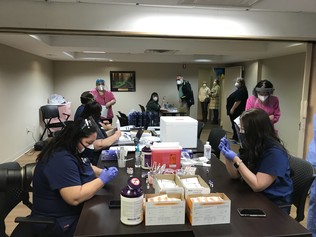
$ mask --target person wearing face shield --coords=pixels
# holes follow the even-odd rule
[[[105,83],[103,79],[97,79],[96,82],[96,88],[92,89],[90,92],[94,97],[95,101],[97,101],[102,107],[102,116],[101,114],[102,120],[108,120],[110,124],[111,122],[112,124],[113,116],[114,116],[113,113],[112,107],[116,102],[116,100],[112,92],[108,90],[106,90]]]
[[[190,108],[193,104],[194,106],[194,98],[192,89],[190,84],[189,81],[184,80],[182,76],[180,75],[179,74],[176,78],[178,93],[179,93],[179,97],[180,107],[183,108],[188,116],[190,115]]]
[[[210,89],[207,85],[206,81],[203,81],[201,88],[200,86],[198,97],[201,105],[202,111],[202,118],[203,122],[207,122],[208,112],[208,105],[210,101],[210,97],[211,93]]]
[[[274,90],[273,85],[269,80],[261,80],[261,81],[257,83],[257,84],[253,90],[253,95],[248,98],[247,101],[246,106],[246,110],[248,110],[252,108],[259,108],[263,110],[268,114],[272,124],[274,124],[278,122],[281,115],[278,97],[273,95]]]

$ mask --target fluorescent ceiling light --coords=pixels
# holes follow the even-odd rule
[[[41,41],[41,40],[38,36],[34,35],[28,35],[31,37],[37,40]]]
[[[212,62],[212,60],[210,59],[196,59],[193,61],[198,62]]]
[[[65,52],[63,52],[64,54],[72,58],[74,58],[74,56],[69,53]]]
[[[104,54],[107,52],[103,51],[83,51],[83,53],[89,53],[100,54]]]

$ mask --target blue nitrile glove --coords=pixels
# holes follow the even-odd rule
[[[226,158],[227,159],[231,160],[232,162],[235,156],[236,158],[237,154],[233,151],[224,146],[221,151],[222,153]]]
[[[224,138],[221,138],[220,143],[218,147],[221,151],[223,148],[224,147],[228,148],[229,149],[230,149],[230,145],[228,139],[226,137],[222,137]]]
[[[100,173],[99,177],[102,181],[105,184],[112,180],[117,174],[118,173],[118,169],[115,167],[109,167],[107,170],[106,168],[102,170],[101,175]]]

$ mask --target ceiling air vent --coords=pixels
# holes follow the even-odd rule
[[[176,53],[177,51],[178,53],[178,50],[174,50],[162,49],[146,49],[144,52],[148,54],[159,54],[172,55]]]

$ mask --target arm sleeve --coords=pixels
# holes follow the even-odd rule
[[[279,122],[278,121],[281,115],[281,113],[279,105],[279,101],[277,97],[273,97],[275,98],[274,105],[273,104],[274,110],[273,114],[274,116],[273,123]]]
[[[253,108],[254,104],[253,106],[254,97],[253,99],[254,96],[251,96],[247,99],[246,106],[245,110],[249,110],[249,109]]]

